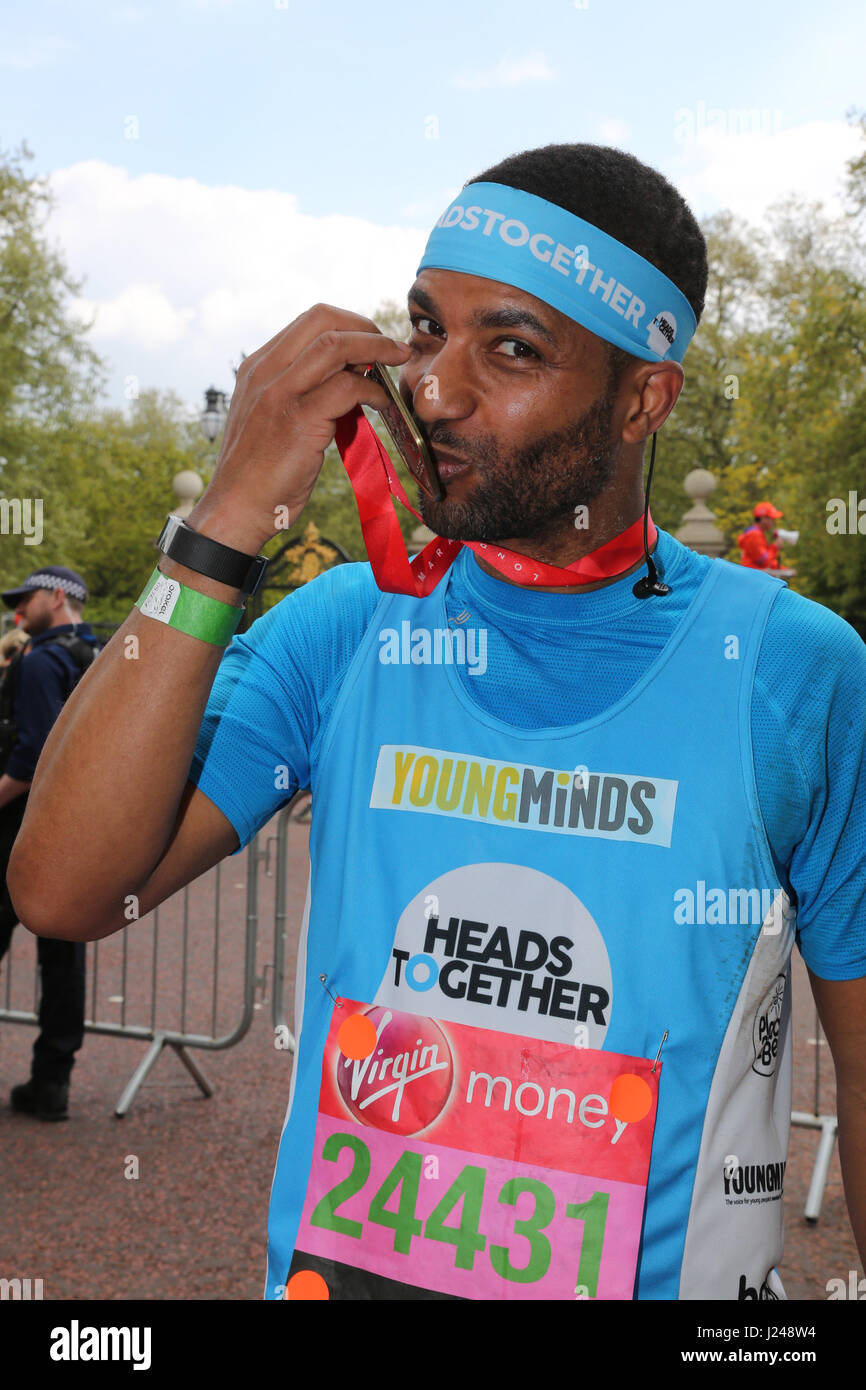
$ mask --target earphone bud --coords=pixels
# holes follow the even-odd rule
[[[652,438],[651,455],[645,491],[644,522],[644,550],[648,573],[636,582],[633,587],[633,594],[638,598],[643,599],[653,596],[664,596],[672,592],[671,588],[660,580],[656,566],[649,552],[648,543],[648,521],[651,483],[654,469],[657,436],[654,431]]]
[[[659,580],[654,566],[650,559],[650,573],[637,581],[633,587],[633,592],[636,597],[643,599],[652,596],[665,596],[671,592],[671,588]]]

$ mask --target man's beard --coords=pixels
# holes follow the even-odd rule
[[[505,455],[491,434],[474,440],[469,453],[463,438],[444,429],[434,428],[431,439],[432,448],[453,449],[460,460],[471,464],[475,470],[472,495],[463,502],[447,496],[438,502],[419,490],[419,509],[426,525],[443,538],[501,543],[511,538],[544,539],[574,526],[575,509],[580,505],[590,506],[609,485],[617,469],[620,450],[611,441],[610,432],[615,399],[609,384],[607,392],[577,421],[564,429],[547,434]]]

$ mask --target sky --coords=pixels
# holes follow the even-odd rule
[[[234,366],[318,300],[370,315],[387,299],[404,302],[433,223],[465,182],[508,154],[550,143],[579,141],[615,145],[658,169],[678,187],[700,219],[726,208],[757,224],[773,201],[794,192],[838,212],[846,161],[861,150],[862,138],[846,114],[865,105],[861,58],[866,49],[866,9],[859,0],[828,0],[818,9],[775,0],[669,1],[653,6],[633,0],[431,0],[310,3],[306,0],[157,0],[153,3],[43,0],[0,13],[0,149],[5,155],[27,143],[30,174],[48,177],[55,200],[45,233],[82,287],[70,307],[93,325],[88,338],[110,369],[104,404],[120,407],[140,388],[172,389],[198,414],[208,385],[231,392]]]

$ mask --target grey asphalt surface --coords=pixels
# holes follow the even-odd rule
[[[28,1076],[34,1027],[0,1022],[0,1277],[42,1279],[44,1299],[257,1300],[263,1295],[267,1212],[272,1173],[289,1091],[292,1054],[277,1047],[271,1013],[272,972],[262,968],[273,959],[274,881],[261,864],[257,969],[268,993],[258,988],[250,1028],[240,1042],[225,1051],[192,1053],[215,1089],[208,1100],[170,1048],[164,1050],[125,1119],[114,1118],[114,1106],[148,1045],[140,1041],[89,1034],[73,1073],[68,1123],[50,1124],[10,1112],[8,1090]],[[127,1022],[149,1022],[151,983],[157,979],[157,1025],[175,1026],[184,1011],[187,1030],[209,1031],[215,1013],[219,1033],[229,1035],[240,1019],[247,852],[225,861],[220,869],[219,975],[213,988],[215,890],[212,872],[189,889],[186,932],[189,986],[184,1000],[179,981],[185,942],[182,905],[177,899],[162,909],[155,967],[151,921],[128,928],[126,981],[122,976],[123,936],[100,944],[97,971],[89,970],[88,1016],[117,1019],[125,1006]],[[793,1128],[785,1184],[786,1248],[780,1272],[790,1300],[826,1300],[828,1280],[862,1273],[846,1211],[838,1155],[834,1153],[819,1223],[808,1225],[802,1214],[818,1141],[818,1132]],[[812,1111],[815,1082],[815,1015],[805,969],[795,954],[794,993],[795,1058],[794,1109]],[[308,828],[294,821],[289,827],[286,1010],[290,1021],[298,934],[306,889]],[[32,1008],[34,941],[20,926],[15,933],[10,1004],[18,1008]],[[822,1112],[832,1113],[835,1106],[832,1060],[825,1042],[818,1046]],[[6,1007],[6,965],[0,972],[0,1007]],[[260,837],[262,849],[275,822]]]

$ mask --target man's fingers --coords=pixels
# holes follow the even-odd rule
[[[324,450],[332,442],[336,421],[357,405],[366,405],[380,411],[390,403],[386,391],[375,382],[346,367],[301,397],[287,391],[285,399],[291,414],[304,430],[304,421],[309,421],[319,447]],[[276,382],[268,390],[273,399],[281,395],[281,384]]]
[[[362,368],[375,361],[394,366],[402,365],[408,360],[409,351],[406,346],[379,333],[344,331],[329,328],[321,333],[303,349],[284,376],[290,390],[302,395],[314,389],[324,381],[348,367]]]
[[[238,373],[239,382],[243,371],[245,378],[261,374],[264,386],[268,384],[295,360],[303,350],[326,330],[355,331],[371,333],[381,336],[374,322],[364,316],[326,304],[316,304],[300,315],[255,352],[243,360]]]

